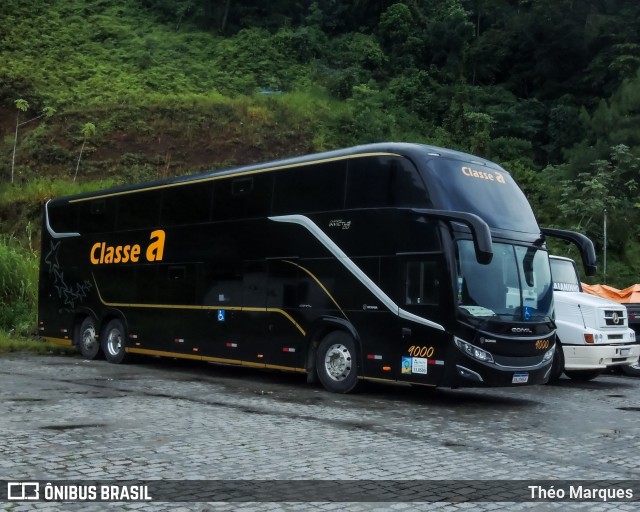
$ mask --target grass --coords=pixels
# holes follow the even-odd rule
[[[4,331],[0,331],[0,354],[15,353],[28,353],[40,355],[69,355],[77,353],[74,347],[61,346],[39,339],[41,338],[10,334]]]

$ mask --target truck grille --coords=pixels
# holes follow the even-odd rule
[[[605,310],[605,322],[607,326],[617,326],[619,327],[626,326],[626,316],[624,310]]]

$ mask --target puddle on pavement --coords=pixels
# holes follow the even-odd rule
[[[91,423],[89,424],[80,424],[58,425],[48,425],[40,427],[41,429],[45,430],[62,431],[79,429],[94,428],[103,427],[107,425],[104,423]]]
[[[618,410],[636,412],[640,412],[640,407],[626,406],[624,407],[617,407]]]

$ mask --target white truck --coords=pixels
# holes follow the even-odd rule
[[[564,373],[573,380],[592,380],[608,367],[627,365],[637,362],[640,354],[640,344],[636,344],[635,332],[628,326],[627,310],[624,305],[583,292],[575,263],[572,259],[556,256],[550,256],[551,269],[554,286],[555,320],[557,327],[556,349],[549,381],[554,382]]]

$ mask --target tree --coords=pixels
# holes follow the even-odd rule
[[[12,159],[11,174],[11,183],[15,182],[14,181],[15,160],[18,136],[18,131],[19,127],[43,117],[50,117],[57,111],[51,107],[44,107],[41,114],[26,121],[20,122],[20,111],[25,112],[29,109],[29,103],[23,99],[18,99],[14,102],[18,111],[16,118],[16,124]]]
[[[82,127],[81,132],[83,139],[82,145],[80,151],[73,180],[75,183],[77,176],[82,156],[85,145],[88,139],[92,137],[96,132],[96,128],[94,124],[88,122]]]
[[[638,200],[638,191],[640,187],[640,158],[632,154],[629,147],[620,144],[611,148],[609,158],[594,161],[588,170],[579,173],[575,179],[561,181],[562,197],[558,207],[561,213],[575,229],[585,232],[602,246],[604,242],[603,222],[605,210],[608,218],[608,245],[618,255],[622,255],[630,241],[635,241],[640,233],[638,222],[640,215],[640,204]]]

